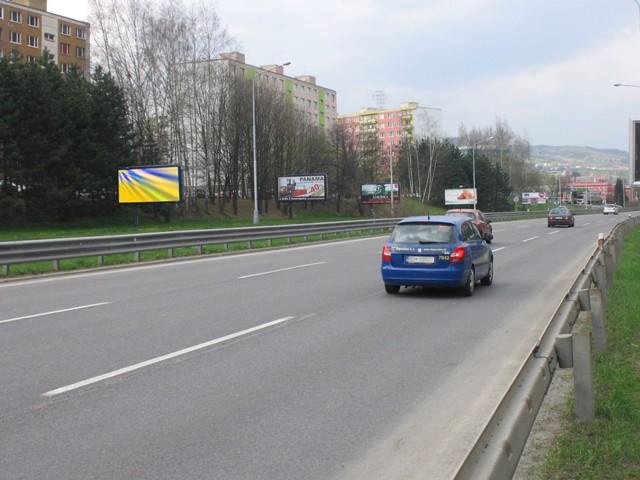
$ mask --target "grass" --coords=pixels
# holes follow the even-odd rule
[[[640,479],[640,228],[625,238],[625,246],[616,272],[614,286],[610,291],[607,315],[608,348],[606,352],[599,352],[594,354],[594,380],[596,404],[596,420],[591,424],[579,424],[573,420],[573,400],[566,414],[571,417],[569,429],[558,438],[543,467],[542,478],[559,479],[601,480],[606,479]]]
[[[141,216],[140,225],[133,225],[133,216],[129,215],[106,219],[85,220],[66,224],[30,225],[9,228],[5,226],[0,231],[0,241],[14,241],[53,238],[142,233],[195,229],[240,227],[252,225],[252,204],[244,202],[240,205],[244,216],[233,217],[226,215],[202,215],[197,218],[180,218],[168,223]],[[306,238],[302,236],[289,238],[257,241],[252,242],[250,248],[248,242],[236,242],[225,245],[205,245],[202,249],[203,254],[213,254],[271,247],[279,247],[323,240],[333,240],[351,237],[380,234],[380,230],[323,235],[311,235]],[[335,214],[335,208],[330,205],[316,205],[305,209],[299,205],[292,221],[284,213],[275,209],[260,218],[260,225],[280,225],[284,224],[355,220],[364,218],[353,216]],[[38,262],[38,263],[11,265],[8,273],[12,277],[41,274],[54,271],[54,262]],[[101,266],[98,257],[86,257],[73,259],[61,260],[58,265],[59,271],[66,271],[95,268]],[[409,199],[396,208],[396,215],[401,216],[411,215],[430,208],[413,199]],[[135,255],[131,253],[105,256],[102,260],[102,265],[108,266],[135,263]],[[169,258],[169,249],[140,252],[139,258],[140,262],[164,260]],[[171,257],[183,257],[199,254],[197,247],[175,248],[171,253]],[[375,206],[369,213],[372,218],[382,218],[390,211],[389,206]],[[5,274],[0,269],[0,278]]]

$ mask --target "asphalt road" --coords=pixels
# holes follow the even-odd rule
[[[548,229],[543,219],[494,224],[495,285],[478,288],[471,299],[449,291],[403,289],[398,296],[385,295],[378,271],[382,237],[264,252],[62,276],[0,284],[0,479],[334,479],[450,478],[592,251],[599,232],[607,232],[621,217],[596,215],[576,217],[576,228]]]

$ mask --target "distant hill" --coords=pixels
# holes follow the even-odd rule
[[[561,146],[531,145],[531,158],[534,163],[543,165],[549,167],[562,167],[568,169],[622,170],[628,167],[628,152],[616,149],[602,149],[584,146]]]

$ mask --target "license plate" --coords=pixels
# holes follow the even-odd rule
[[[429,256],[407,256],[405,259],[406,263],[411,264],[434,264],[435,262],[435,257]]]
[[[564,218],[562,217],[553,217],[557,220],[561,220]]]

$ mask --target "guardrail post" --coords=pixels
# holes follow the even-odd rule
[[[564,369],[569,368],[573,368],[573,351],[572,334],[561,334],[556,337],[555,346],[556,351],[558,358],[558,362],[559,368]]]
[[[174,254],[173,248],[169,248],[167,254],[168,252],[168,258],[173,258],[173,254]]]
[[[605,308],[601,289],[597,288],[590,289],[590,300],[591,310],[589,313],[591,317],[592,329],[594,333],[594,340],[595,348],[601,351],[606,349],[607,343],[607,338],[604,317]]]
[[[134,261],[136,262],[140,262],[140,252],[134,252]]]
[[[202,255],[203,253],[203,246],[199,245],[200,246],[196,246],[196,250],[199,255]]]
[[[229,249],[229,245],[228,243],[224,243],[223,245],[223,249],[226,253]]]
[[[252,242],[250,239],[247,243],[248,245],[248,249],[252,249]]]
[[[303,235],[303,239],[306,243],[308,241],[308,237],[306,234],[304,237]]]
[[[4,276],[8,276],[9,275],[9,271],[10,269],[8,264],[4,264],[6,265],[2,265],[2,271]]]
[[[103,255],[99,255],[97,258],[98,267],[99,266],[103,266],[104,264],[104,257]]]
[[[52,267],[54,271],[58,271],[59,269],[59,262],[61,262],[57,259],[52,261]]]
[[[580,310],[584,311],[588,311],[591,310],[590,297],[590,290],[588,289],[581,289],[576,292],[578,296],[579,306],[580,306]]]
[[[608,245],[604,251],[604,260],[607,284],[611,285],[613,277],[614,270],[616,262],[615,254],[615,250],[612,245]]]
[[[591,345],[591,334],[587,333],[574,333],[572,336],[573,361],[574,373],[575,397],[576,403],[575,407],[577,420],[582,423],[589,423],[593,421],[595,417],[595,406],[593,386],[592,358]]]
[[[273,245],[272,239],[268,239],[267,241],[268,247],[272,247]]]

